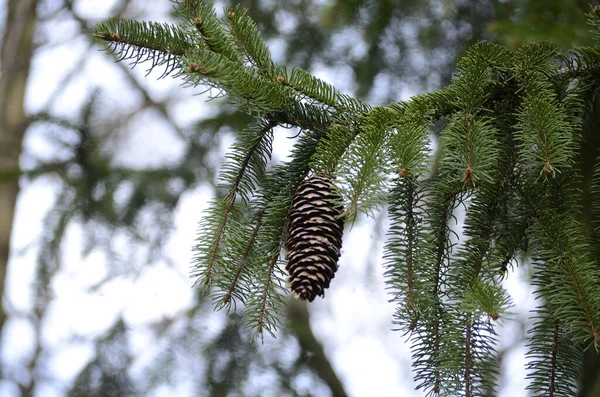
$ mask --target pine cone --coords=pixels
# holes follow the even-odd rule
[[[314,176],[303,181],[294,195],[288,218],[288,235],[286,243],[287,252],[286,256],[287,262],[286,269],[289,274],[289,282],[294,293],[299,299],[313,301],[317,295],[324,296],[324,289],[328,288],[331,280],[337,270],[341,247],[344,221],[340,216],[342,209],[339,203],[340,197],[335,191],[335,186],[331,180],[322,176]]]

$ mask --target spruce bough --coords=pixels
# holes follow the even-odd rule
[[[276,334],[287,290],[283,247],[286,243],[290,210],[295,193],[303,180],[319,174],[334,182],[347,220],[388,207],[390,224],[383,261],[387,285],[397,308],[393,322],[410,335],[416,386],[430,395],[482,395],[495,387],[498,369],[494,359],[496,341],[495,324],[512,304],[500,281],[522,256],[530,259],[538,308],[530,315],[535,321],[528,337],[528,375],[534,395],[571,396],[577,388],[583,350],[600,345],[600,281],[599,266],[600,224],[586,229],[579,221],[584,211],[600,220],[600,158],[592,165],[581,162],[580,151],[585,142],[584,126],[595,106],[600,80],[600,47],[582,48],[563,53],[545,41],[513,50],[485,41],[472,46],[460,61],[450,87],[385,106],[374,107],[342,93],[304,70],[275,64],[255,24],[241,6],[226,11],[224,19],[219,19],[209,1],[187,0],[174,3],[183,20],[179,26],[112,18],[97,26],[94,35],[122,60],[147,61],[193,86],[205,86],[218,96],[226,95],[230,103],[256,119],[238,137],[219,176],[224,193],[215,199],[201,222],[192,273],[197,284],[213,294],[217,309],[244,304],[244,323],[258,334]],[[274,128],[279,126],[297,127],[300,132],[288,162],[268,168]],[[454,212],[461,206],[467,214],[458,244],[451,241]],[[589,15],[592,28],[600,39],[599,8]],[[590,184],[582,183],[583,167],[596,169]],[[592,196],[592,211],[581,207],[582,196]],[[433,122],[444,127],[434,133]],[[437,140],[435,153],[430,141]]]

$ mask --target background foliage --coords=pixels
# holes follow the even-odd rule
[[[23,147],[23,137],[3,119],[1,147],[21,154],[20,168],[2,165],[2,190],[19,175],[23,186],[42,180],[55,185],[56,203],[49,209],[39,236],[32,241],[37,257],[31,304],[16,307],[7,299],[3,305],[9,319],[29,324],[25,327],[33,336],[32,347],[15,362],[4,355],[2,377],[10,391],[17,387],[24,396],[51,389],[75,395],[122,395],[149,392],[165,384],[177,385],[182,368],[202,367],[202,376],[189,392],[223,395],[233,392],[261,395],[260,376],[278,379],[272,395],[301,395],[309,393],[295,382],[287,383],[287,379],[308,379],[312,392],[329,389],[342,396],[343,386],[311,332],[305,308],[290,308],[291,327],[267,350],[249,344],[235,315],[214,335],[201,333],[210,305],[198,298],[194,305],[148,327],[152,339],[160,342],[158,366],[138,377],[123,369],[132,367],[136,358],[127,336],[133,333],[123,316],[117,316],[108,329],[87,339],[94,349],[79,373],[60,386],[54,386],[48,369],[55,347],[43,341],[53,327],[44,323],[50,317],[65,254],[62,242],[71,227],[82,231],[84,254],[103,253],[108,270],[100,281],[89,287],[92,293],[120,278],[138,279],[150,263],[170,263],[164,249],[175,211],[186,191],[213,183],[224,139],[244,130],[250,119],[217,101],[195,114],[180,117],[183,104],[194,99],[176,85],[156,92],[148,81],[120,63],[94,68],[96,46],[88,33],[100,18],[88,11],[80,1],[7,1],[5,9],[3,56],[19,27],[11,16],[21,12],[37,35],[29,37],[36,44],[31,53],[23,52],[21,62],[32,65],[33,75],[45,66],[49,52],[63,47],[57,62],[66,70],[50,89],[31,79],[27,91],[28,104],[20,128],[26,133]],[[564,47],[590,44],[591,38],[583,20],[589,4],[572,1],[555,2],[531,1],[498,2],[478,1],[449,2],[443,1],[331,1],[324,4],[303,0],[286,2],[243,1],[274,53],[275,61],[295,65],[310,71],[334,72],[340,81],[335,82],[343,91],[377,105],[447,85],[457,60],[469,45],[483,38],[502,42],[514,47],[543,37]],[[128,136],[135,131],[147,131],[149,120],[162,126],[180,150],[155,164],[128,161]],[[158,20],[175,17],[164,2],[155,1],[151,7],[134,1],[115,2],[106,15],[123,15],[129,18]],[[592,354],[586,361],[583,396],[591,390],[599,368]],[[2,82],[15,81],[7,56],[2,57]],[[111,92],[99,91],[110,78],[118,78],[120,88]],[[590,135],[589,158],[597,156],[597,135]],[[4,332],[3,350],[16,334]],[[1,104],[6,111],[10,94]],[[33,141],[49,149],[39,151]],[[10,219],[1,226],[10,231]],[[78,88],[82,79],[86,80],[85,89]],[[279,353],[284,349],[292,350],[287,356]],[[64,51],[70,45],[78,51]],[[13,264],[19,252],[12,252]]]

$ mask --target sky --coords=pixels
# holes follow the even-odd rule
[[[122,313],[130,332],[132,349],[137,355],[134,371],[143,371],[144,365],[152,361],[157,345],[150,326],[187,310],[194,304],[193,281],[188,276],[196,230],[212,192],[208,186],[202,185],[183,195],[174,217],[173,231],[164,251],[165,258],[147,267],[136,277],[118,277],[91,293],[88,288],[103,280],[108,273],[108,257],[97,249],[87,256],[82,255],[83,230],[79,224],[70,226],[63,247],[63,265],[52,285],[55,295],[49,314],[43,325],[43,345],[49,355],[46,368],[51,375],[47,382],[42,381],[37,396],[62,396],[78,372],[93,355],[93,347],[88,338],[102,335]],[[377,229],[373,219],[363,219],[350,229],[346,229],[339,269],[324,299],[318,299],[310,305],[312,327],[351,396],[423,396],[422,392],[416,391],[410,370],[410,349],[405,337],[391,330],[394,307],[388,300],[383,279],[381,237],[386,231],[386,221]],[[139,96],[128,94],[127,84],[109,56],[95,47],[90,50],[83,38],[77,38],[73,22],[65,20],[53,25],[40,40],[50,44],[39,50],[34,59],[25,106],[30,114],[38,111],[52,98],[53,108],[66,117],[74,117],[81,102],[92,89],[99,86],[106,90],[106,97],[119,102],[122,107],[132,106],[140,100]],[[31,182],[23,181],[15,221],[6,295],[9,311],[14,314],[7,323],[2,342],[2,359],[20,380],[27,378],[24,366],[34,347],[34,334],[29,322],[23,315],[32,309],[31,289],[35,272],[36,244],[43,230],[43,218],[56,198],[56,180],[46,176]],[[148,112],[122,128],[123,134],[118,141],[118,162],[128,166],[151,167],[182,155],[183,147],[170,126],[158,121],[155,115]],[[174,105],[177,123],[185,129],[197,116],[211,112],[200,89],[182,88],[179,82],[170,78],[158,80],[159,71],[145,77],[144,65],[135,71],[138,81],[148,88],[153,98],[165,98],[175,93],[178,99]],[[523,330],[517,322],[501,320],[500,347],[512,346],[502,372],[500,397],[525,397]],[[526,268],[517,268],[504,284],[515,302],[514,319],[519,318],[536,305],[527,282]],[[48,143],[47,134],[52,133],[38,129],[28,131],[22,163],[25,167],[36,157],[45,158],[55,156],[57,148]],[[87,0],[75,2],[82,17],[107,17],[112,1]],[[145,19],[168,21],[169,2],[162,0],[145,2]],[[344,91],[347,87],[347,73],[321,67],[311,71]],[[191,384],[184,379],[176,384],[158,388],[150,396],[191,395]],[[277,130],[274,147],[279,158],[284,159],[292,144],[287,130]],[[80,59],[85,59],[83,76],[62,88],[61,79]],[[207,319],[207,328],[216,333],[224,325],[225,313],[219,311]],[[7,381],[0,381],[0,396],[19,396],[15,385]],[[228,139],[215,149],[215,159],[222,158],[232,140]],[[402,99],[406,99],[412,93],[404,93]],[[52,0],[45,5],[52,9]],[[58,90],[59,96],[51,97]]]

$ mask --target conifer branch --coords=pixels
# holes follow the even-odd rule
[[[342,157],[346,152],[358,134],[345,125],[337,124],[333,124],[327,131],[324,137],[320,140],[316,149],[316,153],[312,156],[310,165],[312,169],[320,171],[328,175],[335,175],[340,163]]]
[[[235,40],[231,33],[224,29],[222,21],[216,15],[213,2],[202,0],[185,0],[176,2],[179,11],[199,34],[208,51],[221,55],[226,59],[236,65],[241,66],[243,62],[235,44]]]
[[[509,304],[505,293],[500,286],[496,286],[493,280],[485,281],[486,275],[484,264],[491,254],[495,232],[494,226],[498,212],[498,208],[496,190],[487,185],[474,192],[467,210],[463,234],[467,236],[464,247],[456,253],[457,260],[452,264],[448,278],[448,294],[454,310],[458,311],[463,317],[464,334],[449,334],[448,339],[452,340],[451,345],[463,346],[463,351],[452,352],[451,356],[462,357],[463,366],[464,392],[468,395],[475,395],[480,388],[493,387],[490,381],[496,371],[496,366],[486,358],[494,353],[495,333],[492,327],[484,325],[486,333],[478,333],[477,328],[483,326],[482,314],[495,321]]]
[[[428,281],[431,277],[430,265],[422,256],[422,246],[427,243],[423,230],[425,210],[424,204],[427,200],[425,196],[425,188],[419,180],[427,171],[427,164],[429,160],[428,141],[428,100],[421,98],[414,98],[410,104],[394,104],[388,108],[398,114],[393,122],[396,129],[390,140],[391,173],[394,177],[388,200],[389,204],[390,227],[384,255],[386,269],[384,276],[395,301],[400,305],[395,314],[397,325],[407,325],[412,332],[417,326],[417,319],[430,305]]]
[[[293,68],[289,78],[283,75],[278,76],[278,81],[282,84],[288,86],[308,99],[311,99],[324,105],[332,108],[339,112],[351,112],[354,114],[365,114],[371,110],[371,107],[361,101],[340,93],[335,87],[313,76],[309,73],[298,67]]]
[[[280,253],[279,250],[277,252],[272,254],[268,265],[267,276],[266,276],[259,307],[258,319],[256,327],[259,334],[263,334],[263,329],[269,329],[269,325],[265,321],[265,317],[267,312],[267,308],[268,298],[270,294],[272,279],[273,274],[275,270],[275,266],[279,258]],[[278,236],[277,240],[280,241],[281,237]]]
[[[388,288],[393,296],[392,300],[397,302],[399,306],[395,315],[397,324],[404,326],[408,325],[411,330],[416,326],[415,319],[430,306],[428,285],[431,274],[430,264],[423,260],[421,248],[425,242],[425,237],[423,231],[424,192],[415,179],[399,177],[394,183],[394,187],[390,192],[389,206],[390,226],[384,256],[386,270],[384,274]]]
[[[429,214],[428,224],[433,240],[426,243],[429,247],[430,257],[433,267],[430,271],[432,282],[428,294],[430,301],[429,315],[424,318],[422,323],[417,325],[417,329],[413,337],[413,366],[417,378],[423,379],[423,383],[416,388],[424,387],[436,395],[442,392],[443,386],[443,373],[444,369],[442,328],[446,321],[444,309],[442,285],[445,281],[446,262],[449,257],[450,244],[449,239],[450,231],[449,222],[455,201],[455,196],[451,194],[431,197],[432,202],[438,203],[432,209],[432,213]],[[429,341],[422,344],[422,338]]]
[[[434,382],[432,390],[435,394],[439,394],[442,388],[441,385],[441,370],[442,362],[439,357],[441,353],[441,341],[440,328],[441,330],[440,318],[442,315],[441,305],[437,301],[434,310],[434,347],[433,351],[434,355],[434,366],[433,370],[434,376]]]
[[[217,254],[218,247],[219,247],[225,226],[230,213],[233,202],[232,197],[234,196],[230,196],[226,201],[226,205],[224,213],[220,223],[217,230],[214,242],[212,244],[209,257],[206,266],[206,270],[204,278],[204,284],[207,288],[210,284],[212,279],[212,272]]]
[[[232,161],[225,165],[219,177],[226,182],[227,193],[220,203],[212,208],[212,216],[207,218],[199,238],[200,242],[196,247],[200,254],[196,257],[197,265],[192,272],[192,276],[197,277],[199,282],[201,277],[205,287],[209,287],[213,279],[213,270],[219,258],[219,250],[225,237],[225,232],[233,211],[237,198],[241,197],[244,201],[248,202],[251,191],[256,182],[260,178],[271,151],[270,142],[267,136],[276,124],[274,121],[269,120],[260,123],[241,135],[239,140],[231,153],[227,157]]]
[[[465,125],[466,129],[465,146],[466,146],[465,150],[466,154],[465,159],[466,160],[464,185],[470,185],[473,180],[473,173],[474,171],[472,165],[472,152],[473,150],[471,141],[472,129],[471,117],[469,114],[465,114]]]
[[[132,65],[148,61],[152,62],[148,73],[158,66],[167,65],[161,78],[180,68],[180,58],[186,54],[192,47],[189,36],[177,26],[152,22],[141,22],[119,18],[111,18],[96,26],[93,35],[108,45],[108,52],[117,54],[117,61],[128,60],[133,60]]]
[[[298,185],[306,176],[310,169],[310,161],[322,136],[317,133],[305,133],[300,136],[291,153],[291,161],[277,166],[267,174],[263,181],[261,190],[255,199],[254,204],[263,213],[261,225],[255,237],[256,256],[246,267],[251,276],[250,287],[246,295],[246,315],[243,320],[246,327],[255,330],[257,335],[262,335],[264,329],[273,335],[279,323],[277,316],[281,312],[283,305],[279,291],[281,282],[280,278],[281,272],[277,264],[281,250],[286,219],[292,200],[293,195]]]
[[[442,363],[440,359],[441,351],[441,324],[440,320],[442,315],[442,311],[440,295],[441,276],[443,263],[447,245],[447,231],[443,230],[448,226],[444,224],[444,228],[439,228],[437,237],[437,247],[434,273],[434,279],[432,295],[435,301],[434,312],[434,335],[433,356],[435,360],[434,367],[434,377],[435,379],[433,387],[434,392],[437,393],[441,390],[441,367]],[[443,212],[441,218],[448,222],[449,214],[449,208],[448,203],[443,207]]]
[[[592,26],[594,28],[593,32],[595,41],[599,43],[600,43],[600,5],[597,5],[593,7],[592,12],[591,12],[587,14],[588,18],[588,25]]]
[[[553,318],[545,308],[539,308],[536,312],[538,321],[534,324],[533,329],[529,331],[529,340],[526,357],[530,362],[525,366],[528,372],[527,377],[531,382],[526,388],[536,395],[549,395],[560,396],[573,395],[577,389],[577,383],[581,374],[581,365],[582,351],[580,346],[573,343],[564,327],[557,319]],[[544,289],[544,285],[539,284],[540,290]]]
[[[238,44],[246,55],[248,60],[259,73],[272,80],[277,79],[277,66],[273,63],[270,51],[264,42],[255,22],[247,15],[248,10],[238,5],[232,10],[226,13],[232,33]]]
[[[541,238],[535,248],[543,258],[551,263],[558,260],[560,272],[567,277],[569,288],[573,293],[574,300],[585,320],[584,323],[596,345],[600,344],[600,336],[598,332],[598,317],[600,313],[600,303],[595,293],[600,287],[598,279],[598,272],[590,261],[582,254],[577,255],[576,252],[586,253],[585,238],[580,237],[577,228],[570,225],[572,221],[564,216],[548,211],[543,211],[535,202],[529,193],[517,184],[513,184],[513,186],[529,204],[535,217],[534,223],[535,230],[539,230]],[[559,304],[559,311],[564,315],[556,317],[569,322],[572,328],[578,323],[577,315],[566,308],[562,311]],[[565,294],[565,290],[557,286],[552,296],[546,296],[547,299],[566,299],[571,294]],[[581,335],[583,329],[574,329],[572,331]],[[565,250],[564,245],[571,247],[569,251]],[[576,270],[573,265],[574,262],[578,263]]]
[[[567,275],[577,298],[578,304],[584,315],[594,341],[595,345],[600,345],[600,335],[598,332],[598,327],[596,323],[597,319],[594,318],[592,314],[592,310],[590,306],[590,302],[584,296],[583,287],[578,276],[574,271],[574,265],[570,259],[568,258],[566,253],[562,247],[557,246],[555,248],[558,253],[562,267]],[[595,282],[596,286],[598,286],[598,282]]]
[[[347,203],[346,215],[351,219],[356,216],[359,211],[367,213],[385,201],[384,196],[388,163],[387,157],[390,127],[389,123],[390,117],[389,110],[384,108],[375,108],[367,117],[360,134],[355,138],[340,160],[338,184]]]
[[[454,198],[452,195],[446,194],[443,200],[442,212],[439,218],[434,221],[442,223],[433,225],[434,230],[437,230],[435,237],[435,258],[434,279],[432,295],[434,296],[438,296],[440,291],[442,266],[447,255],[448,237],[450,232],[448,224],[451,214],[451,210],[454,206]]]
[[[335,178],[350,217],[389,203],[390,227],[384,255],[386,284],[398,305],[393,322],[409,332],[417,389],[425,389],[429,395],[475,395],[494,388],[497,369],[492,359],[496,337],[493,322],[512,304],[497,280],[519,253],[531,253],[535,271],[532,282],[540,299],[528,349],[530,389],[539,394],[567,395],[575,389],[583,343],[600,344],[600,281],[588,237],[575,219],[581,194],[577,184],[580,167],[577,157],[582,140],[582,117],[600,83],[600,48],[583,48],[562,55],[549,43],[532,44],[513,51],[500,45],[482,42],[471,47],[459,63],[451,86],[401,102],[374,108],[341,92],[302,69],[274,64],[269,50],[246,10],[238,6],[228,11],[224,22],[217,18],[212,3],[200,0],[180,0],[176,6],[188,24],[183,27],[113,19],[99,25],[94,34],[122,59],[150,60],[153,66],[167,64],[167,73],[177,70],[190,86],[204,85],[243,111],[263,121],[241,134],[220,176],[226,195],[212,204],[200,228],[194,277],[218,288],[217,308],[228,307],[238,299],[245,304],[244,324],[260,333],[275,333],[283,307],[280,293],[284,290],[280,255],[287,217],[296,187],[310,174],[324,174]],[[299,137],[288,162],[268,170],[273,126],[299,126]],[[460,243],[453,247],[451,222],[458,204],[467,210]],[[430,125],[441,118],[446,124],[439,132],[439,152],[430,157]],[[590,193],[600,196],[600,158]],[[600,12],[591,14],[591,24],[600,32]],[[600,206],[594,205],[593,214],[600,214]]]
[[[249,240],[246,245],[246,248],[240,260],[233,279],[228,289],[226,294],[222,300],[222,304],[226,305],[230,304],[232,297],[236,290],[242,272],[249,261],[251,252],[254,247],[255,240],[258,233],[262,225],[263,212],[262,211],[257,215],[256,223],[250,236]]]

